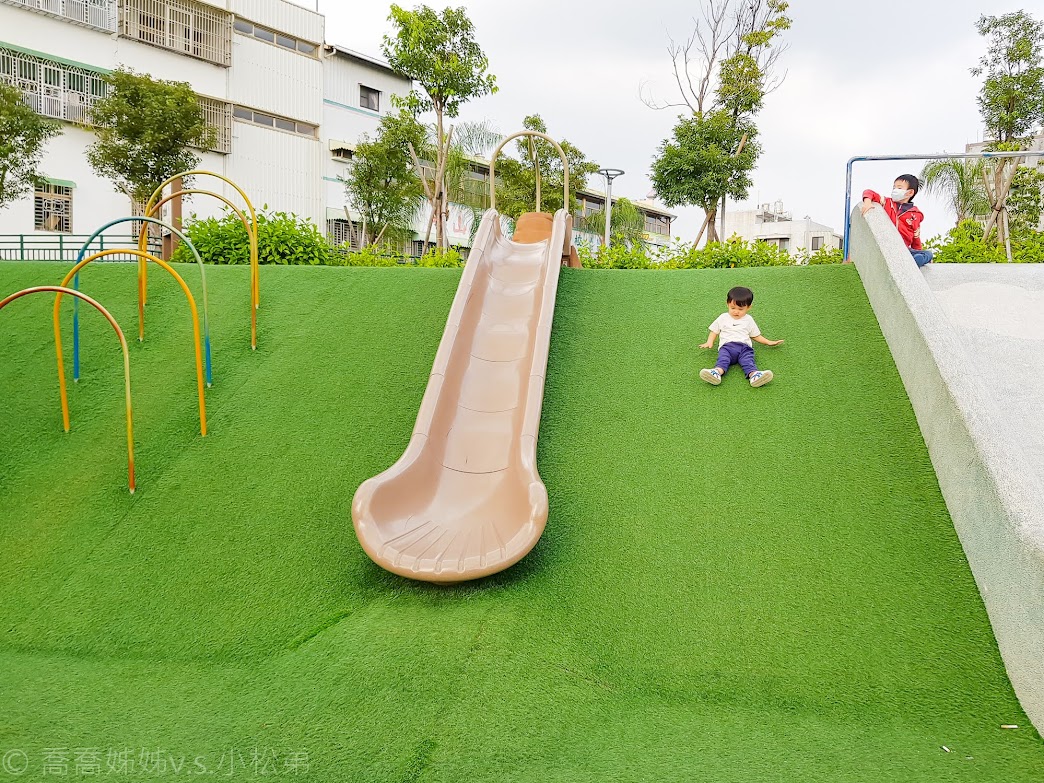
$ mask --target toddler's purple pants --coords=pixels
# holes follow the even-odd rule
[[[739,364],[747,378],[757,370],[753,347],[737,342],[727,342],[720,346],[716,366],[723,376],[732,364]]]

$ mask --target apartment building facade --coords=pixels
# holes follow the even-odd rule
[[[62,134],[48,142],[41,168],[48,182],[34,193],[0,211],[0,235],[88,234],[107,221],[132,213],[130,199],[92,171],[84,152],[95,139],[89,124],[89,108],[108,91],[103,76],[120,66],[158,78],[188,82],[196,93],[217,136],[213,148],[199,151],[200,167],[229,177],[242,186],[256,204],[292,211],[320,222],[322,218],[320,127],[322,120],[322,52],[324,17],[286,0],[0,0],[0,80],[21,88],[29,104],[41,114],[63,121]],[[197,197],[185,203],[185,211],[204,216],[221,212],[218,200]],[[201,180],[198,184],[236,201],[239,197],[219,180]]]
[[[737,236],[748,242],[764,242],[789,252],[805,251],[814,252],[824,249],[836,249],[842,246],[844,238],[830,226],[813,221],[809,216],[794,220],[792,212],[785,210],[782,201],[761,204],[755,209],[726,211],[724,237],[729,238]]]

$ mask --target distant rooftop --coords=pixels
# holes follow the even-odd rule
[[[347,57],[382,69],[394,74],[398,75],[396,71],[391,67],[389,63],[376,57],[369,55],[335,44],[326,43],[325,49],[334,54],[339,54]]]

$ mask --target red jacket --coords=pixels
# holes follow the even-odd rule
[[[922,250],[920,231],[920,227],[924,217],[920,209],[911,203],[896,203],[890,198],[884,198],[870,189],[863,191],[863,199],[868,198],[883,206],[888,216],[896,226],[907,247],[913,250]]]

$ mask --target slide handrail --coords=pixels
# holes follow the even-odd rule
[[[569,211],[569,196],[570,174],[568,160],[563,149],[557,141],[545,133],[533,131],[519,131],[505,138],[495,150],[492,155],[490,161],[490,208],[496,210],[495,166],[496,160],[508,142],[521,137],[537,137],[545,140],[552,144],[557,151],[563,163],[564,169],[564,208]],[[539,213],[541,205],[538,191],[536,209]]]

